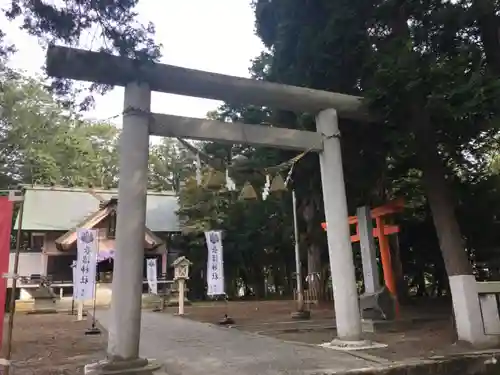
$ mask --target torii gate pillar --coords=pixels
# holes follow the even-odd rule
[[[333,109],[328,109],[320,112],[316,117],[317,131],[324,136],[323,149],[319,154],[324,205],[326,222],[328,222],[327,231],[329,258],[334,296],[334,301],[338,340],[359,340],[361,335],[361,325],[358,296],[356,287],[355,272],[349,224],[346,218],[348,214],[339,135],[337,112]]]
[[[151,101],[151,90],[147,84],[131,83],[125,86],[123,125],[119,145],[119,172],[117,230],[117,250],[114,259],[111,307],[107,354],[108,358],[103,361],[90,364],[85,367],[85,374],[90,375],[115,374],[152,374],[162,366],[154,361],[138,358],[141,326],[142,289],[144,249],[144,232],[146,216],[149,146],[149,116]]]

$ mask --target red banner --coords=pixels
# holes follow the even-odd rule
[[[5,196],[0,196],[0,323],[0,348],[2,343],[5,311],[7,290],[7,279],[1,276],[5,273],[9,273],[10,244],[10,240],[12,223],[13,209],[13,202],[9,200],[9,198]]]

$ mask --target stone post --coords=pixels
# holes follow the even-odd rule
[[[46,277],[48,274],[47,269],[48,271],[48,255],[42,249],[41,258],[41,268],[40,273],[41,275]]]
[[[78,300],[80,301],[77,301],[77,321],[82,321],[83,319],[84,306],[84,302],[82,300]]]
[[[125,88],[123,126],[120,138],[119,161],[120,170],[119,175],[116,239],[117,248],[115,254],[112,286],[111,315],[108,340],[107,359],[103,362],[86,366],[85,370],[86,374],[113,374],[137,373],[146,374],[159,368],[156,364],[139,358],[139,348],[141,324],[141,313],[145,225],[149,144],[149,128],[151,93],[148,84],[130,83]]]
[[[361,323],[353,257],[348,220],[348,215],[341,152],[340,138],[336,110],[328,109],[320,112],[316,117],[317,131],[324,135],[324,150],[319,153],[323,194],[327,227],[328,246],[334,298],[338,339],[349,341],[356,341],[360,339],[361,333]]]
[[[167,250],[165,250],[161,255],[161,272],[162,276],[166,277],[167,271]]]
[[[293,217],[294,231],[294,239],[295,261],[296,272],[297,302],[297,310],[291,314],[293,319],[310,319],[311,311],[305,309],[304,293],[304,289],[302,279],[302,271],[300,255],[299,235],[297,213],[297,206],[296,195],[295,190],[292,190]]]
[[[183,256],[178,258],[173,262],[174,272],[174,281],[176,281],[178,286],[178,315],[184,315],[185,293],[185,284],[189,277],[189,268],[191,263],[188,259]]]
[[[183,278],[179,278],[178,281],[179,298],[178,299],[178,315],[182,316],[183,314],[184,316],[184,305],[185,285],[185,279]]]
[[[374,294],[380,290],[379,271],[376,255],[376,248],[373,233],[373,225],[369,206],[364,206],[357,209],[358,230],[360,241],[361,254],[365,291],[368,294]]]
[[[296,284],[297,290],[297,310],[301,312],[304,308],[304,300],[302,279],[301,264],[300,258],[299,235],[298,231],[297,208],[296,197],[295,190],[292,190],[293,217],[294,231],[294,244],[295,256],[296,276],[297,280]]]

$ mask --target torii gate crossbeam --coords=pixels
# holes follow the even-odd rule
[[[141,309],[143,241],[146,206],[149,138],[151,134],[174,137],[184,137],[300,150],[312,150],[319,153],[326,220],[329,224],[327,231],[329,254],[335,303],[337,334],[339,339],[353,341],[360,340],[361,323],[349,227],[342,163],[337,114],[349,118],[366,119],[367,115],[360,98],[351,96],[193,70],[161,64],[147,63],[100,53],[52,46],[47,53],[47,71],[50,76],[125,86],[123,125],[120,141],[120,148],[117,232],[117,251],[115,257],[111,309],[112,320],[109,330],[107,362],[89,366],[87,373],[100,374],[129,366],[135,368],[148,363],[139,359]],[[317,133],[242,124],[231,124],[150,113],[152,90],[249,104],[316,113]]]
[[[50,46],[47,53],[46,69],[49,76],[113,85],[125,86],[132,81],[137,82],[147,82],[151,90],[161,92],[225,101],[234,104],[250,104],[288,110],[316,113],[322,110],[332,108],[336,109],[340,117],[345,118],[364,120],[369,120],[368,110],[363,104],[363,98],[349,95],[249,79],[202,71],[164,64],[157,64],[150,62],[140,62],[136,60],[95,52],[78,49],[55,46]]]

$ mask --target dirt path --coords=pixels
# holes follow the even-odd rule
[[[103,358],[106,340],[105,335],[89,336],[85,335],[85,331],[90,325],[87,321],[76,322],[75,317],[64,313],[58,314],[34,315],[16,314],[15,319],[15,326],[13,336],[13,365],[11,375],[51,375],[62,374],[66,375],[83,374],[83,366],[95,360]],[[8,325],[4,324],[5,330]]]

